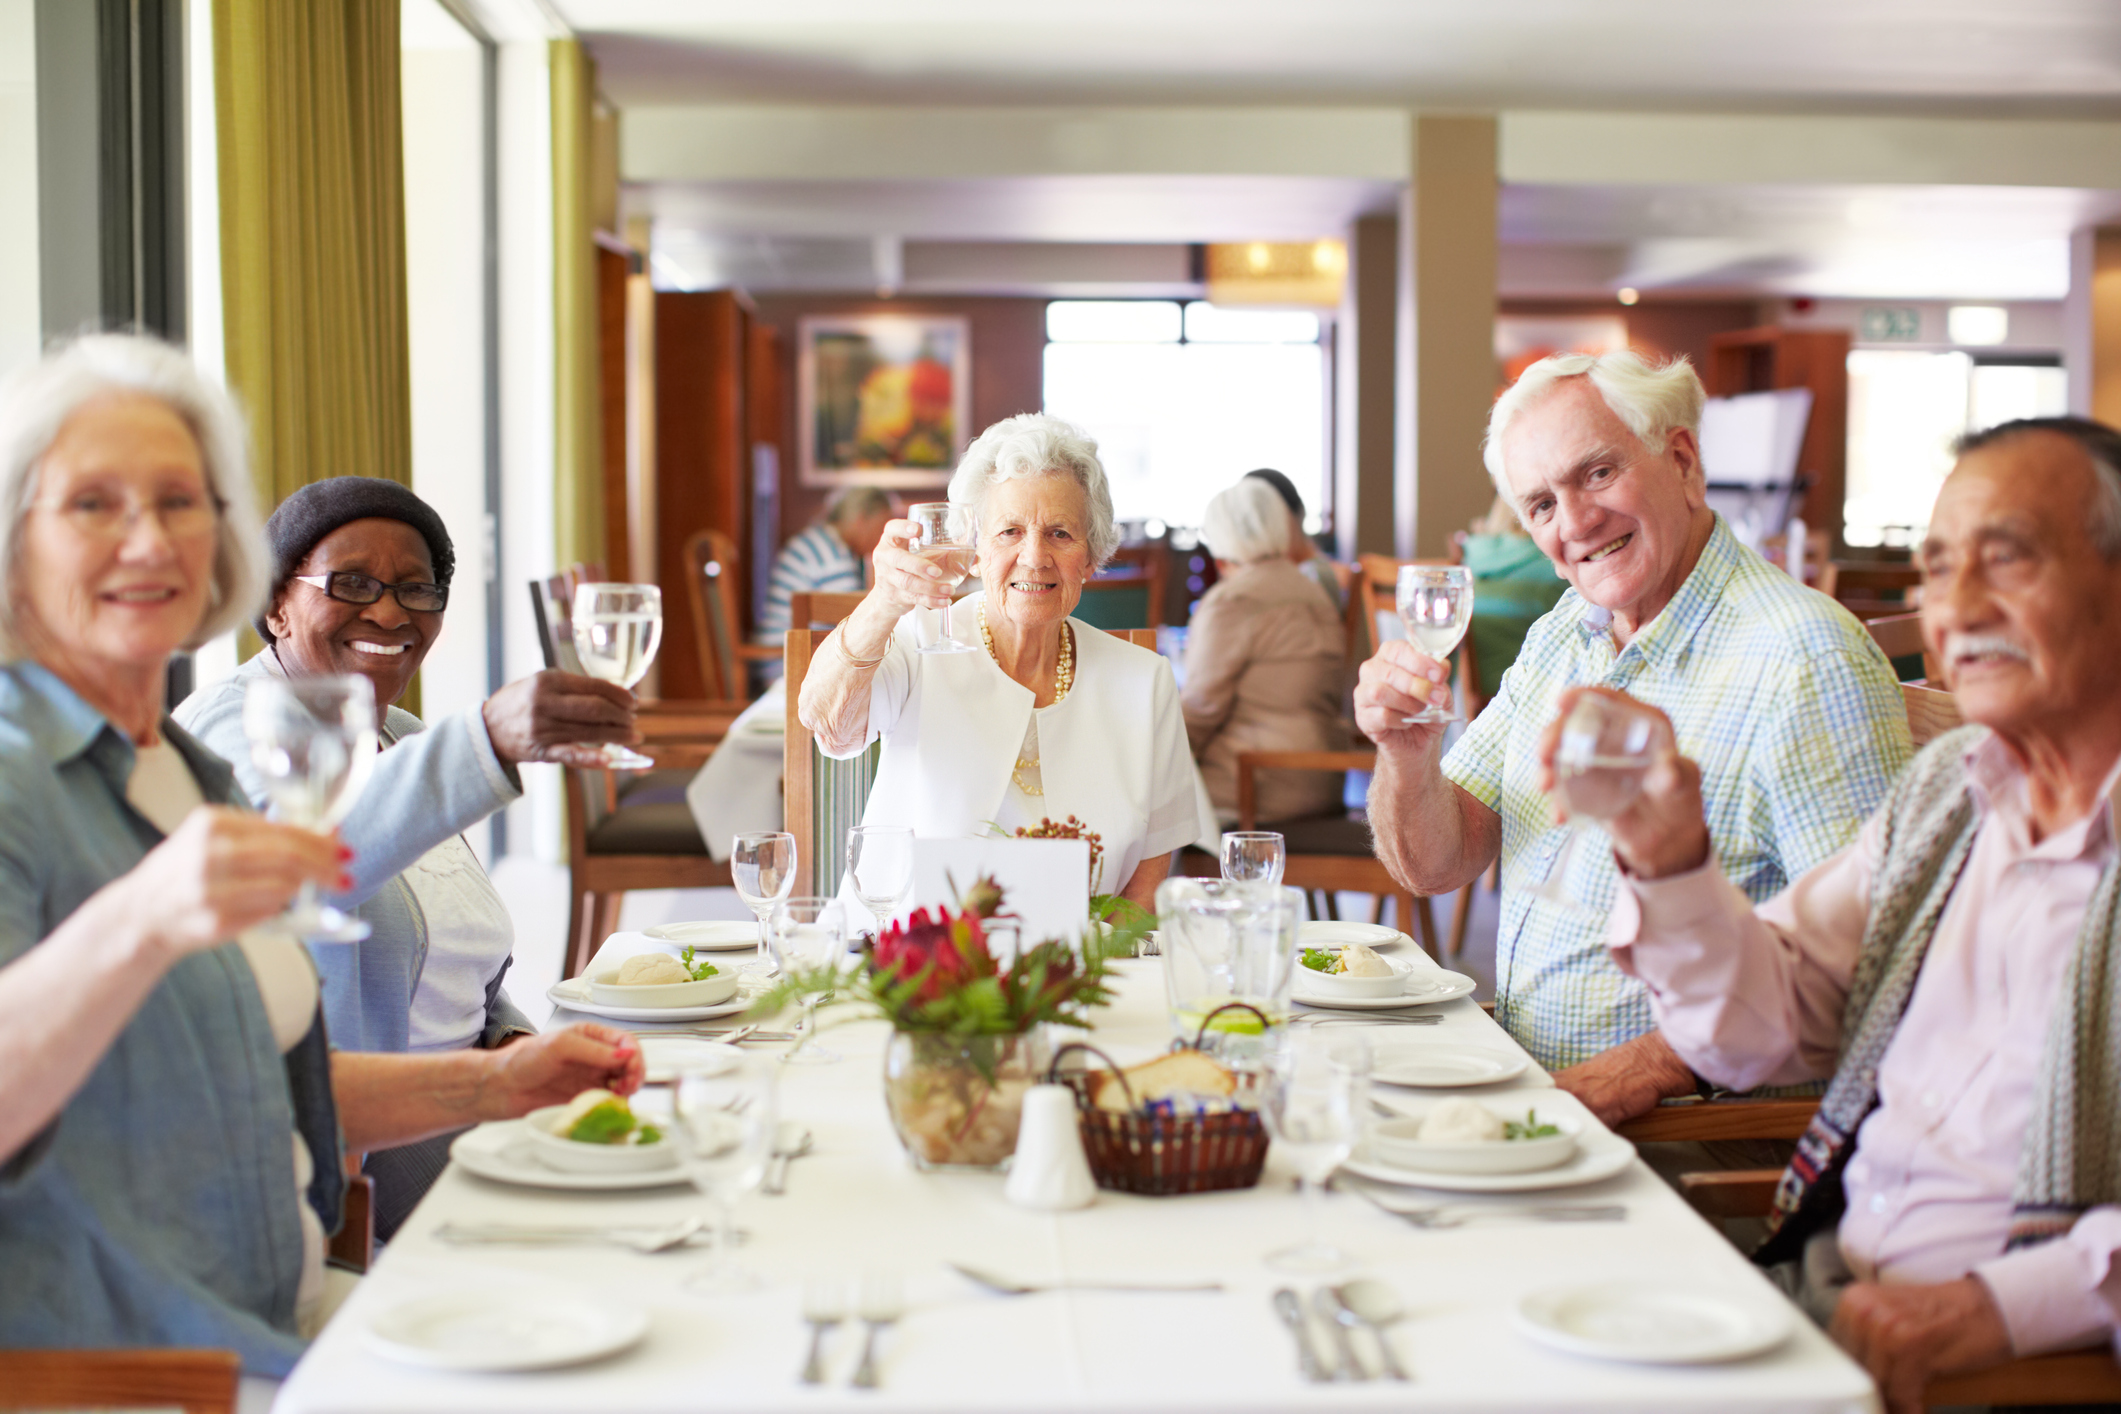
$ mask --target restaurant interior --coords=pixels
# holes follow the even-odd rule
[[[539,1030],[602,1019],[647,1058],[641,1131],[690,1135],[676,1167],[524,1173],[523,1119],[466,1129],[423,1202],[379,1241],[360,1169],[332,1258],[364,1274],[288,1375],[219,1350],[0,1351],[0,1407],[283,1410],[892,1407],[912,1409],[1807,1409],[2121,1407],[2111,1340],[1892,1390],[1746,1263],[1784,1158],[1818,1120],[1820,1088],[1675,1100],[1608,1126],[1494,1012],[1521,925],[1505,863],[1433,892],[1387,865],[1364,810],[1379,750],[1357,727],[1361,665],[1404,636],[1408,569],[1457,566],[1486,610],[1451,661],[1459,742],[1564,584],[1535,554],[1536,608],[1467,567],[1480,541],[1529,545],[1481,450],[1498,395],[1545,357],[1630,350],[1698,372],[1704,495],[1736,543],[1853,615],[1894,671],[1916,748],[1963,720],[1922,622],[1923,544],[1961,436],[2018,419],[2075,416],[2121,427],[2121,8],[2099,1],[1792,0],[1749,10],[1663,0],[982,5],[960,0],[295,0],[0,0],[0,367],[12,374],[73,335],[122,328],[171,341],[244,412],[261,517],[301,488],[346,475],[390,479],[434,509],[454,546],[452,608],[397,706],[431,724],[465,716],[541,669],[591,672],[585,585],[659,586],[659,633],[634,668],[642,769],[508,761],[509,798],[461,832],[514,932],[497,993]],[[778,898],[856,897],[855,832],[890,766],[826,749],[802,686],[844,657],[864,583],[779,586],[777,560],[862,488],[933,503],[983,428],[1043,412],[1095,439],[1118,547],[1086,582],[1076,621],[1160,654],[1183,691],[1190,625],[1233,566],[1206,537],[1211,503],[1258,467],[1284,474],[1335,620],[1340,744],[1240,757],[1220,831],[1255,831],[1275,771],[1324,773],[1342,799],[1272,836],[1287,936],[1390,953],[1386,970],[1464,980],[1425,1004],[1317,1001],[1311,1036],[1369,1039],[1370,1129],[1345,1168],[1315,1173],[1296,1122],[1224,1105],[1186,1123],[1249,1122],[1250,1182],[1151,1175],[1131,1101],[1051,1056],[1073,1038],[1123,1075],[1203,1044],[1239,1074],[1290,1007],[1288,967],[1255,1027],[1180,998],[1186,925],[1135,938],[1123,909],[1096,1022],[1042,1024],[962,1069],[984,1096],[939,1119],[920,1044],[865,978],[810,993],[751,838],[788,839]],[[1572,1145],[1573,1188],[1500,1172],[1394,1187],[1387,1131],[1470,1095]],[[692,1161],[692,1047],[774,1064],[769,1164],[746,1183]],[[1077,840],[1038,839],[1042,854],[923,851],[898,902],[958,906],[958,871],[1001,873],[1032,951],[1053,863],[1080,870]],[[746,980],[670,1021],[626,1010],[617,968],[680,948]],[[169,705],[234,681],[262,640],[243,625],[171,657]],[[1386,1082],[1388,1036],[1475,1056],[1476,1078]],[[1211,830],[1176,854],[1169,899],[1243,878]],[[1717,1161],[1675,1178],[1651,1149],[1779,1143],[1772,1167]]]

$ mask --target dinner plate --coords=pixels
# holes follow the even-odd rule
[[[1767,1301],[1698,1287],[1635,1282],[1613,1282],[1543,1290],[1524,1297],[1513,1311],[1516,1328],[1535,1341],[1574,1354],[1615,1361],[1660,1364],[1697,1364],[1739,1359],[1769,1350],[1787,1338],[1790,1328],[1788,1309]]]
[[[643,929],[643,935],[658,941],[680,946],[690,945],[697,951],[727,952],[756,950],[759,942],[759,926],[753,921],[710,921],[668,923]]]
[[[1301,922],[1298,931],[1298,943],[1303,947],[1337,950],[1353,943],[1365,944],[1375,950],[1391,949],[1408,940],[1404,934],[1392,928],[1360,922],[1323,920]]]
[[[1358,1154],[1343,1163],[1342,1168],[1359,1177],[1386,1184],[1460,1192],[1524,1192],[1577,1186],[1599,1181],[1624,1171],[1636,1156],[1633,1145],[1601,1128],[1586,1126],[1577,1134],[1577,1155],[1567,1163],[1553,1168],[1529,1172],[1498,1174],[1448,1173],[1409,1169],[1374,1158],[1365,1144]]]
[[[1292,990],[1293,1000],[1310,1007],[1352,1010],[1389,1010],[1447,1002],[1470,995],[1477,989],[1478,981],[1466,975],[1439,969],[1431,971],[1416,968],[1409,972],[1406,993],[1389,997],[1331,997],[1306,991],[1299,985]]]
[[[647,1312],[624,1303],[552,1294],[513,1293],[491,1285],[434,1294],[405,1301],[372,1317],[368,1327],[369,1342],[378,1354],[408,1364],[453,1371],[499,1372],[531,1370],[581,1363],[621,1352],[640,1342],[648,1327]]]
[[[1393,1085],[1432,1088],[1450,1088],[1485,1085],[1511,1079],[1526,1070],[1528,1062],[1525,1056],[1493,1049],[1437,1043],[1419,1043],[1375,1048],[1372,1054],[1371,1079]]]
[[[734,1047],[708,1038],[661,1033],[636,1033],[646,1068],[645,1081],[652,1084],[668,1083],[675,1080],[681,1071],[693,1067],[714,1065],[737,1053]]]
[[[473,1175],[516,1186],[593,1191],[631,1190],[690,1183],[681,1170],[664,1169],[630,1173],[585,1174],[551,1169],[538,1160],[523,1119],[484,1123],[459,1136],[450,1147],[450,1157]]]
[[[738,1014],[749,1007],[753,998],[742,991],[729,1001],[710,1006],[680,1007],[632,1007],[611,1005],[595,1001],[590,995],[586,978],[573,978],[554,984],[545,995],[554,1003],[569,1010],[610,1020],[634,1022],[673,1022],[706,1020]]]

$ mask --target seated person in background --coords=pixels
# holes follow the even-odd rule
[[[1475,608],[1470,634],[1479,675],[1478,690],[1482,701],[1492,698],[1499,689],[1502,675],[1514,661],[1532,624],[1552,610],[1569,586],[1518,521],[1508,502],[1498,495],[1488,514],[1477,521],[1462,542],[1462,562],[1475,576]]]
[[[396,707],[441,631],[454,564],[453,544],[439,516],[408,488],[377,478],[337,477],[303,487],[284,500],[265,526],[273,561],[266,608],[254,622],[266,646],[230,678],[194,694],[176,709],[175,721],[232,764],[245,792],[261,811],[270,803],[250,756],[243,725],[244,692],[259,677],[356,673],[374,682],[382,754],[340,833],[352,851],[353,888],[338,900],[372,925],[372,936],[357,946],[322,944],[313,949],[331,1036],[347,1049],[387,1052],[493,1048],[534,1030],[501,990],[514,942],[511,917],[461,833],[522,795],[516,768],[522,762],[553,761],[596,769],[603,763],[597,742],[634,740],[632,694],[595,679],[548,670],[510,684],[478,707],[433,727]],[[372,1152],[365,1167],[376,1180],[378,1234],[386,1240],[441,1173],[453,1133],[406,1148]]]
[[[1220,577],[1195,609],[1185,648],[1185,685],[1181,694],[1187,732],[1212,804],[1226,825],[1237,818],[1236,758],[1240,752],[1336,750],[1346,745],[1341,715],[1345,674],[1344,630],[1338,616],[1285,553],[1291,519],[1267,482],[1250,475],[1211,499],[1204,518],[1202,541],[1215,557]],[[1265,825],[1340,809],[1342,778],[1323,772],[1266,771],[1255,774],[1258,821]]]
[[[791,597],[802,592],[862,593],[866,586],[865,565],[897,510],[892,497],[882,489],[854,485],[835,494],[821,520],[789,539],[776,557],[770,576],[767,601],[758,618],[755,642],[780,646],[790,626]]]
[[[1260,468],[1247,473],[1244,479],[1258,481],[1271,488],[1287,510],[1288,524],[1286,556],[1309,580],[1323,591],[1337,614],[1344,607],[1340,584],[1334,572],[1332,561],[1322,554],[1305,530],[1305,505],[1293,482],[1282,472],[1269,468]]]
[[[1027,413],[996,423],[972,443],[951,482],[949,501],[977,515],[977,573],[984,588],[952,604],[942,570],[907,548],[913,524],[893,520],[874,553],[875,584],[857,610],[821,644],[801,687],[798,717],[828,756],[850,758],[881,736],[884,746],[863,823],[909,825],[919,836],[949,838],[1020,832],[1074,817],[1099,837],[1103,861],[1092,892],[1121,893],[1148,908],[1177,848],[1218,838],[1215,822],[1192,761],[1173,673],[1164,657],[1070,617],[1085,583],[1119,546],[1106,477],[1091,439],[1058,418]],[[911,612],[948,606],[955,636],[983,646],[978,653],[921,653]]]
[[[344,887],[347,852],[333,837],[270,822],[245,807],[230,768],[175,724],[161,708],[170,654],[244,623],[266,579],[239,415],[180,351],[142,337],[86,337],[14,375],[0,392],[0,499],[10,518],[0,545],[0,993],[0,1348],[183,1346],[232,1348],[252,1375],[283,1375],[330,1312],[325,1235],[341,1222],[345,1152],[379,1148],[564,1101],[592,1085],[631,1092],[643,1077],[640,1053],[627,1033],[589,1025],[524,1039],[502,1050],[390,1056],[331,1050],[310,958],[271,922],[305,880]]]
[[[1901,694],[1886,659],[1851,614],[1746,550],[1707,504],[1696,435],[1704,390],[1684,359],[1655,368],[1634,352],[1549,357],[1535,364],[1495,403],[1484,454],[1495,482],[1571,589],[1534,627],[1494,698],[1444,759],[1442,725],[1402,722],[1415,708],[1451,701],[1448,667],[1407,642],[1387,642],[1361,669],[1356,723],[1379,747],[1368,812],[1380,859],[1411,889],[1445,895],[1477,877],[1500,855],[1502,869],[1495,1019],[1607,1123],[1647,1112],[1664,1096],[1694,1094],[1698,1080],[1654,1031],[1647,989],[1615,968],[1603,946],[1603,923],[1619,882],[1610,850],[1589,841],[1574,853],[1565,886],[1581,907],[1536,897],[1565,840],[1541,782],[1538,745],[1566,688],[1590,683],[1622,689],[1671,715],[1682,749],[1699,761],[1719,866],[1746,896],[1762,901],[1849,843],[1912,753]]]
[[[2076,418],[2009,422],[1965,439],[1921,547],[1924,637],[1969,724],[1925,748],[1857,838],[1756,908],[1730,883],[1702,812],[1702,771],[1666,733],[1642,797],[1610,830],[1625,876],[1607,936],[1617,965],[1643,982],[1665,1038],[1695,1071],[1736,1088],[1833,1078],[1776,1196],[1773,1233],[1759,1257],[1873,1374],[1894,1411],[1917,1409],[1927,1377],[2112,1339],[2121,1298],[2111,1273],[2121,1245],[2121,1056],[2112,1043],[2121,996],[2121,857],[2114,818],[2121,795],[2121,433]]]

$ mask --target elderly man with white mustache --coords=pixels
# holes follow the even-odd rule
[[[1917,1408],[1928,1377],[2114,1338],[2121,1290],[2121,886],[2114,815],[2121,790],[2121,433],[2075,418],[2011,422],[1965,440],[1922,547],[1924,633],[1970,725],[1930,744],[1853,843],[1756,908],[1724,878],[1703,816],[1698,767],[1679,753],[1667,728],[1642,798],[1610,827],[1627,878],[1609,928],[1614,961],[1647,984],[1663,1035],[1695,1071],[1737,1087],[1833,1078],[1776,1196],[1775,1230],[1759,1256],[1873,1373],[1894,1410]]]
[[[1708,506],[1696,432],[1705,396],[1685,359],[1658,366],[1624,351],[1542,359],[1496,402],[1484,453],[1494,481],[1571,589],[1532,629],[1494,699],[1446,757],[1441,726],[1403,722],[1412,710],[1450,699],[1447,668],[1406,642],[1388,643],[1361,668],[1356,722],[1379,748],[1369,812],[1378,854],[1398,878],[1427,895],[1454,891],[1501,859],[1501,913],[1496,952],[1496,1020],[1609,1124],[1649,1111],[1661,1098],[1694,1094],[1701,1083],[1656,1033],[1645,988],[1613,967],[1604,947],[1604,920],[1619,883],[1609,847],[1575,849],[1563,885],[1579,907],[1534,892],[1559,866],[1564,837],[1539,777],[1538,744],[1565,690],[1590,683],[1621,689],[1670,713],[1685,749],[1703,762],[1710,827],[1722,869],[1757,902],[1850,843],[1911,754],[1903,704],[1889,664],[1853,616],[1747,550]],[[1780,1162],[1783,1151],[1719,1154],[1744,1166]]]

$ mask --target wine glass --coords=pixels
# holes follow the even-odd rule
[[[911,888],[913,865],[913,831],[907,826],[857,825],[848,834],[846,872],[854,894],[874,918],[879,936]]]
[[[682,1071],[675,1088],[673,1133],[688,1178],[700,1192],[716,1202],[719,1220],[712,1259],[706,1268],[685,1281],[687,1288],[710,1296],[756,1290],[761,1279],[737,1260],[734,1252],[739,1239],[734,1219],[736,1202],[762,1181],[771,1154],[777,1123],[775,1084],[778,1066],[763,1055],[729,1050]]]
[[[1250,881],[1278,884],[1282,881],[1286,858],[1284,837],[1280,833],[1261,831],[1224,832],[1221,842],[1221,875],[1225,880]]]
[[[937,587],[944,592],[951,591],[970,574],[976,555],[977,523],[970,509],[947,502],[915,504],[907,513],[915,529],[909,549],[944,571]],[[932,653],[978,651],[976,645],[958,641],[951,632],[950,607],[946,604],[940,611],[937,641],[920,645],[920,652]]]
[[[253,765],[263,778],[274,818],[317,832],[328,832],[347,814],[365,784],[377,751],[375,684],[362,675],[348,674],[294,679],[271,675],[254,679],[246,690],[243,720]],[[370,936],[370,925],[318,900],[314,882],[304,880],[294,904],[278,921],[295,936],[311,941],[355,943]]]
[[[1338,1165],[1349,1157],[1362,1131],[1369,1095],[1369,1051],[1361,1037],[1325,1036],[1308,1028],[1281,1028],[1262,1078],[1260,1112],[1273,1141],[1297,1167],[1306,1215],[1305,1241],[1270,1253],[1265,1260],[1272,1266],[1289,1271],[1324,1272],[1347,1266],[1354,1259],[1319,1236],[1319,1191]]]
[[[808,896],[787,898],[773,911],[767,928],[775,959],[784,976],[826,967],[838,968],[846,953],[844,917],[838,899]],[[841,1055],[813,1043],[816,1030],[815,1011],[823,996],[813,992],[802,997],[802,1018],[795,1045],[782,1058],[789,1063],[822,1064],[840,1061]]]
[[[654,584],[594,583],[579,584],[574,595],[571,621],[574,644],[585,674],[630,689],[644,676],[659,647],[663,621],[660,588]],[[610,769],[645,770],[655,767],[653,759],[614,742],[603,746],[607,765]]]
[[[1405,565],[1399,569],[1395,604],[1411,638],[1424,654],[1445,661],[1461,642],[1471,622],[1474,602],[1474,583],[1471,569],[1461,566]],[[1456,721],[1455,709],[1431,704],[1415,715],[1402,717],[1402,725]]]
[[[795,836],[785,832],[755,832],[739,834],[734,838],[731,860],[732,882],[739,896],[760,922],[758,958],[762,964],[771,964],[766,922],[774,909],[793,892],[797,862]]]
[[[1605,821],[1625,811],[1638,796],[1652,761],[1654,715],[1637,705],[1598,693],[1579,694],[1564,722],[1554,761],[1555,792],[1569,812],[1568,834],[1552,869],[1533,896],[1582,910],[1585,906],[1566,885],[1568,870],[1579,841],[1592,828],[1585,821]]]

